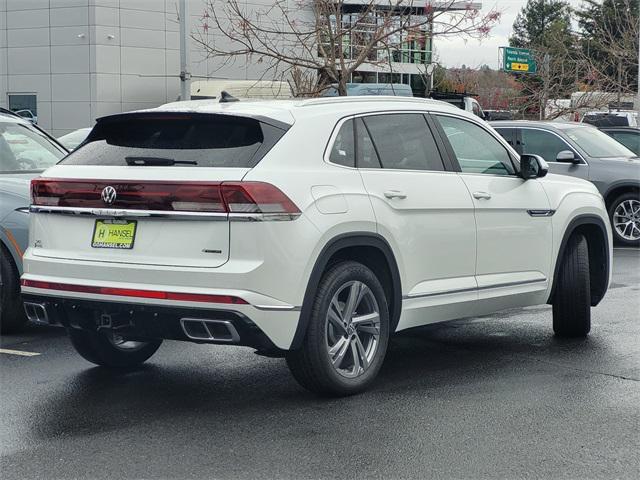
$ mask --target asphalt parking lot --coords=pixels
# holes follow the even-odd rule
[[[640,251],[615,249],[613,285],[603,303],[593,311],[593,334],[584,341],[559,341],[552,336],[550,307],[537,307],[413,330],[394,337],[379,379],[371,391],[353,398],[330,400],[314,397],[296,384],[282,360],[258,357],[249,349],[167,342],[143,368],[120,374],[94,367],[76,355],[60,328],[30,327],[24,334],[1,337],[1,348],[39,355],[0,354],[1,399],[0,474],[1,478],[605,478],[639,478],[640,470]]]

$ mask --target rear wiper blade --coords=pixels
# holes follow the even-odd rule
[[[178,164],[197,165],[197,161],[176,160],[171,158],[155,157],[147,157],[129,156],[124,158],[129,166],[170,166]]]

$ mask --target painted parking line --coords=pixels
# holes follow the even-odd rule
[[[623,250],[636,251],[640,252],[640,249],[636,248],[638,247],[614,247],[613,250]]]
[[[40,353],[32,352],[21,351],[8,349],[4,349],[0,348],[0,354],[7,354],[14,355],[31,357],[32,356],[37,356],[41,355]]]

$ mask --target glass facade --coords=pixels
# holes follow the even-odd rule
[[[365,15],[361,13],[345,13],[340,17],[341,25],[338,30],[336,15],[330,16],[330,29],[334,32],[343,32],[341,46],[335,45],[336,55],[351,60],[358,59],[366,51],[365,61],[372,63],[385,62],[393,62],[415,64],[430,64],[432,57],[432,41],[430,33],[430,24],[427,17],[418,15],[390,15],[387,11],[369,13]],[[376,35],[380,36],[381,28],[394,33],[385,36],[385,40],[372,48],[368,47],[374,39]],[[319,50],[320,55],[332,48],[328,37]]]

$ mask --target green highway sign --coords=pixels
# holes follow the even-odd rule
[[[502,70],[507,72],[524,73],[536,73],[537,69],[536,63],[530,50],[526,49],[507,47],[500,47],[503,51],[502,60]]]

